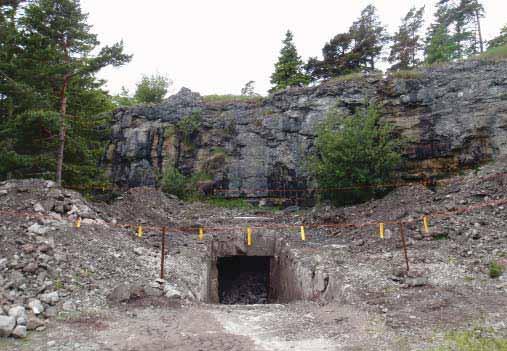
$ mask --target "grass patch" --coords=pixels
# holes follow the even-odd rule
[[[489,276],[494,279],[499,277],[503,274],[504,270],[504,267],[497,262],[496,261],[492,261],[489,266]]]
[[[361,72],[354,72],[356,73],[352,73],[331,78],[323,83],[327,84],[331,84],[340,82],[357,81],[362,81],[372,77],[375,78],[382,78],[383,76],[381,72],[375,72],[367,74],[365,74]]]
[[[389,76],[394,78],[403,79],[420,79],[424,77],[424,73],[419,70],[397,70],[399,71],[394,71],[389,73]]]
[[[507,339],[501,338],[497,338],[483,334],[488,334],[479,329],[477,330],[469,331],[453,332],[447,335],[444,340],[444,345],[438,348],[434,349],[434,351],[507,351]]]
[[[487,51],[479,55],[474,57],[479,59],[486,60],[494,60],[492,61],[498,60],[507,59],[507,45],[503,46],[488,49]]]
[[[206,202],[213,206],[218,207],[230,209],[243,209],[248,210],[255,209],[255,207],[244,199],[231,199],[217,198],[214,198],[206,200]]]
[[[248,103],[255,103],[259,102],[263,100],[263,96],[254,96],[232,95],[206,95],[208,96],[203,96],[203,101],[206,103],[220,103],[224,104],[229,103],[243,102]]]
[[[440,234],[433,236],[433,240],[441,241],[444,240],[448,240],[448,238],[447,234]]]

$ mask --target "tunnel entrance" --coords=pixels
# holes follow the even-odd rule
[[[218,274],[219,303],[224,304],[266,304],[270,302],[270,294],[269,290],[270,282],[270,266],[272,257],[266,256],[231,256],[227,257],[219,257],[217,262]]]

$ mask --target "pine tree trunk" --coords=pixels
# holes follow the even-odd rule
[[[479,36],[480,52],[483,53],[484,51],[484,45],[482,35],[480,19],[479,11],[476,10],[475,13],[477,25],[478,34]]]
[[[60,114],[59,125],[60,123],[59,132],[59,146],[57,156],[56,178],[56,182],[60,187],[62,184],[62,179],[63,167],[64,155],[66,132],[65,121],[67,109],[67,90],[69,82],[71,75],[66,73],[63,78],[63,82],[62,87],[60,91]],[[70,61],[68,49],[69,43],[65,37],[63,45],[65,56],[64,60],[67,65]]]
[[[60,187],[62,183],[62,175],[64,154],[66,131],[65,121],[67,106],[67,96],[66,96],[69,79],[69,76],[66,75],[64,79],[63,85],[60,94],[60,117],[59,122],[60,126],[59,131],[59,146],[57,156],[56,181],[56,182]]]

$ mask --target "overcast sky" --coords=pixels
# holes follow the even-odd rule
[[[127,52],[134,55],[133,60],[124,67],[103,69],[100,76],[108,81],[107,87],[111,93],[118,93],[123,85],[132,92],[142,74],[160,73],[168,76],[174,83],[171,94],[183,86],[203,94],[238,94],[246,82],[254,79],[257,92],[265,94],[270,86],[269,80],[287,28],[293,31],[298,52],[304,60],[312,56],[320,56],[323,45],[336,34],[347,30],[366,5],[372,3],[377,7],[381,19],[391,33],[397,29],[401,19],[412,6],[426,6],[426,27],[433,18],[435,0],[258,0],[254,1],[230,0],[81,0],[83,10],[89,13],[89,22],[103,44],[110,44],[124,39]],[[507,0],[482,0],[486,10],[486,18],[482,21],[485,40],[498,35],[501,27],[507,23]]]

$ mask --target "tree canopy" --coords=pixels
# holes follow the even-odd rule
[[[403,19],[399,28],[392,38],[392,42],[391,49],[388,61],[393,64],[390,69],[393,70],[404,70],[412,68],[416,66],[420,63],[420,53],[424,48],[420,32],[424,23],[424,7],[417,9],[413,6]]]
[[[388,36],[385,28],[381,23],[376,12],[376,8],[372,5],[368,5],[361,13],[360,17],[353,23],[348,32],[338,34],[327,43],[322,50],[323,59],[310,58],[306,66],[307,71],[313,80],[325,79],[358,71],[375,69],[375,63],[380,57],[383,47],[388,42]]]
[[[155,74],[150,76],[144,75],[138,83],[135,91],[134,98],[137,103],[160,103],[164,99],[167,94],[169,86],[172,84],[168,77],[159,74]]]
[[[9,28],[8,35],[10,39],[2,41],[4,58],[0,66],[2,73],[0,111],[2,118],[0,128],[2,134],[0,162],[0,178],[11,176],[17,177],[38,176],[50,177],[53,172],[56,180],[74,184],[92,180],[100,174],[97,164],[103,150],[102,146],[107,125],[107,118],[99,116],[101,112],[111,110],[113,106],[107,93],[101,89],[104,82],[97,79],[96,74],[102,67],[122,65],[130,60],[130,56],[123,53],[122,42],[100,48],[96,35],[92,33],[85,14],[81,10],[79,0],[34,0],[21,7],[18,0],[1,4],[0,13],[9,15],[8,19],[3,15],[1,25]]]

